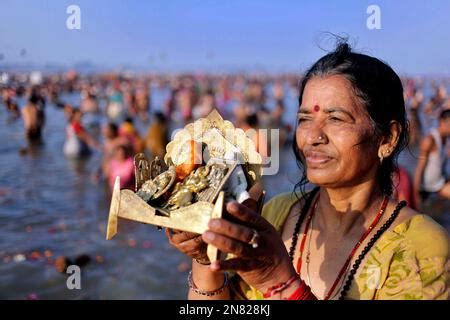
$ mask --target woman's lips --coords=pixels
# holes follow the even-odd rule
[[[329,161],[333,159],[333,158],[323,153],[315,152],[309,152],[305,154],[306,161],[310,164],[311,164],[315,165],[327,163]]]

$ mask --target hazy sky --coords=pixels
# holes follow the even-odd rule
[[[111,0],[32,0],[0,0],[0,63],[45,63],[50,62],[70,64],[80,61],[88,61],[103,66],[113,67],[126,64],[151,68],[155,67],[171,69],[186,68],[207,70],[222,67],[263,67],[271,70],[286,69],[301,71],[325,53],[320,47],[332,49],[332,42],[324,40],[326,32],[348,35],[355,49],[381,58],[401,73],[450,73],[450,0],[397,0],[313,1],[215,0],[167,0],[163,1]],[[76,3],[81,9],[81,30],[70,30],[66,28],[66,7]],[[381,30],[369,30],[366,25],[367,7],[373,3],[381,8]]]

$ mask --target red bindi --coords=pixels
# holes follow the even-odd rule
[[[319,105],[315,105],[313,109],[316,113],[317,112],[321,110],[320,109]]]

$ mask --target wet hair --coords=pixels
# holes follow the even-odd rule
[[[126,122],[132,124],[134,123],[133,118],[128,116],[128,117],[125,118],[124,122]]]
[[[40,102],[40,98],[36,93],[32,93],[29,98],[28,100],[31,104],[35,104],[36,105]]]
[[[402,82],[399,77],[390,66],[378,59],[367,55],[353,52],[346,41],[339,41],[334,51],[327,54],[314,63],[305,74],[300,83],[299,94],[299,106],[301,106],[303,94],[307,82],[313,78],[337,75],[342,76],[350,82],[356,96],[369,115],[373,130],[374,143],[383,137],[390,137],[390,122],[394,120],[398,122],[401,128],[398,142],[390,156],[384,159],[378,173],[378,183],[383,194],[391,195],[393,191],[393,174],[398,167],[397,160],[400,153],[408,144],[408,135],[409,125],[406,116]],[[308,182],[300,151],[297,145],[296,136],[294,132],[293,149],[299,167],[302,171],[302,177],[295,187],[295,191],[298,187],[303,193]]]
[[[114,136],[118,136],[119,132],[118,127],[115,123],[109,122],[107,125],[108,128],[113,132]]]
[[[251,114],[246,117],[245,121],[249,126],[254,127],[258,126],[258,118],[256,114]]]
[[[165,123],[167,120],[165,116],[162,112],[158,111],[159,112],[155,112],[154,117],[157,122],[161,123]]]
[[[450,118],[450,109],[448,109],[441,111],[441,112],[439,116],[439,120],[442,121],[447,119]]]
[[[131,147],[127,145],[124,144],[120,144],[116,146],[116,152],[120,150],[122,150],[124,153],[125,157],[130,157],[132,153]]]
[[[80,115],[82,114],[80,109],[78,108],[76,108],[74,107],[71,112],[70,117],[69,116],[70,121],[73,121],[76,115]]]

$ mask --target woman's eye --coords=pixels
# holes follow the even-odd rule
[[[341,119],[336,117],[332,117],[329,119],[335,122],[339,122],[343,120]]]

